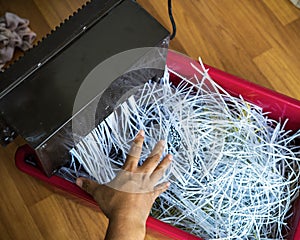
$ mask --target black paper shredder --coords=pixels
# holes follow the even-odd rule
[[[38,157],[38,166],[45,172],[47,176],[51,176],[59,167],[70,161],[69,150],[76,142],[72,133],[74,118],[81,119],[89,114],[90,105],[97,104],[97,114],[92,115],[93,123],[99,123],[109,114],[113,111],[122,96],[137,82],[142,83],[163,73],[156,68],[164,68],[169,40],[169,32],[133,0],[93,0],[85,5],[72,16],[53,31],[44,39],[8,68],[0,74],[0,137],[2,144],[7,144],[15,134],[21,135],[35,152]],[[93,74],[92,85],[86,94],[82,94],[80,103],[73,107],[85,80]],[[160,59],[152,69],[152,62],[147,63],[148,57]],[[82,121],[84,134],[91,130],[92,126],[88,126]],[[132,68],[135,72],[134,77],[126,75]],[[115,60],[111,60],[112,55],[119,57],[120,61]],[[137,67],[146,63],[147,68]],[[109,65],[102,64],[111,61]]]

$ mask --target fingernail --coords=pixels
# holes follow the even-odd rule
[[[168,153],[167,157],[171,162],[173,159],[173,155],[169,154]]]
[[[77,178],[76,181],[76,185],[80,187],[81,188],[82,188],[83,182],[80,178]]]
[[[170,186],[170,182],[167,182],[166,185],[167,188],[171,187]]]
[[[143,137],[145,137],[145,133],[144,130],[140,130],[138,134]]]

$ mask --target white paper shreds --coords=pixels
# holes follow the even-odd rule
[[[168,70],[159,82],[150,81],[142,87],[135,89],[135,93],[103,122],[70,151],[74,161],[78,161],[88,174],[100,183],[110,182],[123,164],[132,141],[139,129],[144,129],[146,137],[140,163],[141,165],[157,141],[163,139],[167,142],[164,154],[172,153],[174,159],[162,182],[168,179],[171,183],[170,188],[158,198],[152,209],[151,215],[163,221],[202,237],[212,239],[284,239],[284,232],[288,231],[287,220],[291,214],[291,203],[298,196],[299,184],[299,149],[294,143],[300,132],[294,133],[284,130],[285,124],[268,118],[261,108],[243,100],[242,96],[238,97],[231,96],[210,78],[206,69],[199,69],[194,66],[195,71],[202,74],[202,79],[187,80],[183,76],[179,85],[175,86],[170,82]]]

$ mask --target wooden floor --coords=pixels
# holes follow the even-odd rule
[[[192,0],[173,0],[173,9],[178,29],[176,38],[171,42],[170,48],[184,53],[194,58],[201,56],[205,63],[300,100],[300,10],[295,7],[287,0]],[[14,154],[17,147],[23,142],[19,137],[17,140],[5,148],[0,148],[0,181],[1,185],[0,198],[0,239],[8,240],[39,239],[51,239],[96,240],[103,239],[107,222],[103,215],[79,204],[55,192],[48,186],[17,170],[14,164]],[[31,27],[38,35],[39,40],[86,1],[82,0],[9,0],[0,0],[0,16],[6,11],[13,12],[31,21]],[[137,1],[168,29],[171,29],[167,13],[166,0],[139,0]],[[155,233],[149,233],[146,239],[164,239],[163,237]]]

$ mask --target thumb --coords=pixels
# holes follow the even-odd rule
[[[92,195],[96,192],[95,191],[99,185],[97,182],[84,178],[77,178],[76,181],[76,185],[77,185],[82,189],[91,195]]]

